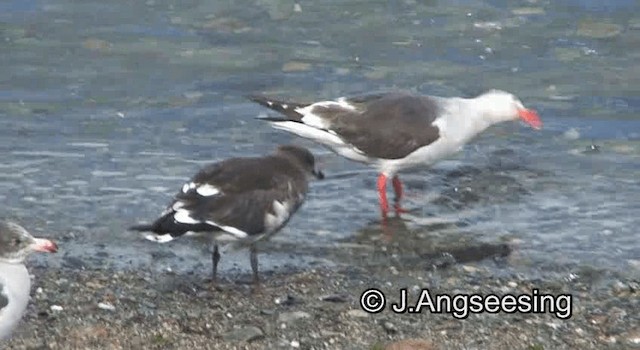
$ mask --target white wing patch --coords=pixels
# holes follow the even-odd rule
[[[196,187],[196,192],[202,196],[213,196],[221,192],[220,191],[217,187],[216,187],[209,184],[203,184]]]
[[[187,210],[183,209],[178,209],[173,216],[175,221],[179,223],[186,224],[197,224],[202,222],[200,221],[195,219],[190,216],[191,213]]]
[[[265,227],[267,231],[273,231],[279,228],[286,222],[290,215],[291,204],[287,201],[281,202],[274,199],[272,206],[274,214],[267,212],[265,216]]]
[[[147,234],[149,235],[145,235],[145,239],[159,243],[165,243],[173,240],[175,238],[168,234],[157,235],[155,234]]]
[[[249,236],[248,235],[246,232],[231,226],[219,226],[220,228],[226,232],[230,233],[237,237],[239,239],[243,239]]]
[[[210,225],[218,227],[222,230],[231,234],[237,239],[243,239],[249,236],[247,233],[237,228],[231,226],[221,225],[213,221],[209,220],[208,220],[204,222]]]
[[[170,206],[165,209],[160,215],[160,216],[164,216],[170,213],[178,210],[184,206],[185,204],[184,202],[180,201],[176,201]]]
[[[202,196],[213,196],[222,192],[218,188],[212,185],[204,183],[205,184],[198,184],[194,182],[190,182],[184,184],[182,188],[182,192],[187,193],[190,191],[195,189],[198,194]]]
[[[188,192],[192,189],[196,188],[196,184],[194,182],[190,182],[183,185],[182,190],[183,193],[187,193]]]
[[[348,103],[345,98],[340,98],[336,101],[324,101],[318,102],[302,108],[295,109],[295,111],[303,115],[301,121],[305,124],[318,128],[324,129],[328,129],[329,126],[325,120],[312,112],[317,107],[323,108],[336,107],[352,111],[357,110],[354,106]]]

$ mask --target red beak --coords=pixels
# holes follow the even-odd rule
[[[542,122],[539,117],[536,111],[528,109],[519,109],[518,112],[519,117],[526,123],[530,125],[534,129],[538,130],[542,128]]]
[[[52,241],[46,239],[36,238],[35,239],[35,240],[31,247],[34,251],[43,252],[53,253],[57,252],[58,248],[56,244]]]

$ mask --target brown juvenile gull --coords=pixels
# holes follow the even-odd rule
[[[132,226],[133,230],[153,232],[145,237],[153,241],[164,243],[182,235],[193,234],[210,234],[212,239],[211,247],[213,270],[213,283],[217,278],[217,268],[220,257],[218,243],[230,241],[249,245],[254,284],[258,282],[258,266],[255,242],[269,237],[279,231],[304,202],[308,189],[308,178],[312,175],[321,180],[325,176],[316,168],[314,155],[305,148],[291,145],[278,146],[275,153],[262,157],[232,158],[206,166],[187,182],[182,187],[168,207],[154,223],[147,225]]]

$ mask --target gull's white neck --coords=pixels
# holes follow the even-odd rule
[[[9,300],[9,304],[0,310],[0,340],[7,338],[10,334],[12,330],[19,322],[26,308],[30,298],[30,292],[31,282],[29,274],[24,264],[18,264],[8,263],[0,260],[0,287],[5,295],[6,294]]]
[[[460,143],[465,143],[495,123],[492,119],[485,117],[490,111],[490,106],[487,102],[477,98],[449,98],[444,104],[446,119],[441,123],[446,129],[446,135]]]

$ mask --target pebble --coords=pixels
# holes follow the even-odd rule
[[[433,344],[425,340],[419,339],[407,339],[403,340],[388,344],[383,350],[430,350],[434,349]]]
[[[346,312],[347,316],[355,318],[364,318],[369,317],[369,314],[366,312],[362,310],[358,309],[351,309],[353,310],[349,310]]]
[[[330,302],[340,303],[348,301],[349,297],[347,294],[328,294],[330,295],[325,295],[321,297],[320,296],[320,300]]]
[[[546,322],[546,325],[554,330],[555,330],[559,329],[562,325],[561,323],[557,322]]]
[[[50,308],[52,311],[62,311],[65,309],[62,306],[58,305],[51,305]]]
[[[382,325],[385,330],[390,334],[394,334],[398,332],[398,330],[396,326],[392,323],[388,321],[384,321]]]
[[[630,345],[636,346],[640,346],[640,328],[636,328],[627,332],[625,335],[625,342]]]
[[[295,348],[299,348],[300,346],[300,342],[296,340],[292,340],[290,344],[291,346],[291,347]]]
[[[249,342],[264,338],[264,333],[260,328],[253,326],[247,326],[239,329],[235,329],[227,333],[224,337],[225,340],[230,341],[245,342]]]
[[[278,317],[278,322],[283,323],[291,323],[291,322],[306,318],[310,318],[312,316],[308,313],[303,311],[294,311],[292,312],[287,312],[281,313]]]
[[[297,298],[294,297],[290,295],[287,295],[283,297],[277,297],[274,299],[274,303],[278,305],[289,306],[291,306],[298,303]]]
[[[103,310],[111,311],[115,311],[116,310],[115,306],[110,303],[106,302],[99,302],[97,307]]]
[[[463,265],[462,268],[465,272],[470,273],[476,273],[480,270],[478,268],[473,266],[467,265]]]

